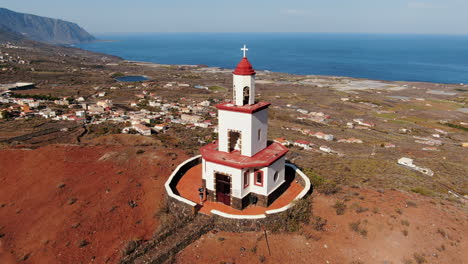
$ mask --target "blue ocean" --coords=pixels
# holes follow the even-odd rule
[[[308,33],[154,33],[150,34],[114,34],[98,35],[98,39],[115,41],[87,43],[76,46],[92,51],[114,55],[130,60],[169,64],[201,64],[233,69],[242,56],[241,48],[245,43],[249,49],[248,57],[256,69],[305,75],[318,75],[343,76],[394,81],[418,81],[444,83],[468,83],[468,36],[430,35],[346,34]]]

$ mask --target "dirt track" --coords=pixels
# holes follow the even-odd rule
[[[187,157],[180,152],[155,147],[97,146],[51,145],[34,150],[22,149],[0,149],[0,234],[4,234],[0,241],[0,263],[7,263],[26,259],[26,263],[116,263],[127,241],[140,238],[149,238],[157,227],[159,222],[155,215],[162,203],[164,196],[164,182],[175,166]],[[171,160],[176,155],[165,155],[170,152],[177,153],[177,159]],[[136,206],[131,208],[132,200]],[[144,153],[136,154],[142,149]]]

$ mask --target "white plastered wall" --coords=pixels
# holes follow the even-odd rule
[[[283,156],[268,167],[258,168],[247,168],[242,170],[241,196],[243,197],[251,192],[262,195],[268,195],[285,182],[285,157]],[[263,171],[263,186],[255,185],[254,172],[258,170]],[[244,189],[244,180],[243,176],[245,171],[249,171],[249,182],[248,186]],[[278,170],[278,177],[277,181],[274,181],[274,175]]]
[[[268,112],[266,108],[253,114],[224,110],[219,110],[218,115],[219,122],[218,127],[218,147],[219,151],[228,152],[229,143],[228,136],[228,132],[232,130],[241,132],[241,138],[242,142],[241,147],[241,155],[243,155],[251,157],[266,147],[268,130]],[[258,132],[260,129],[260,140],[258,137]]]
[[[282,184],[284,183],[285,179],[285,156],[283,156],[268,167],[268,175],[266,180],[267,192],[268,196],[270,194],[277,188]],[[274,176],[275,172],[278,172],[278,178],[275,182],[274,180]]]
[[[233,83],[234,103],[239,106],[245,105],[243,103],[243,92],[245,86],[249,87],[249,94],[250,96],[248,104],[255,104],[255,75],[239,75],[233,74]]]

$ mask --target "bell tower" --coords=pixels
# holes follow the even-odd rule
[[[241,49],[243,52],[243,57],[233,72],[233,100],[234,104],[238,106],[251,105],[255,104],[255,75],[256,73],[245,55],[248,50],[245,45]]]
[[[246,56],[247,49],[244,44],[242,58],[233,72],[233,100],[215,105],[218,110],[218,142],[204,146],[200,150],[202,157],[202,173],[203,185],[207,189],[208,200],[223,203],[237,209],[241,209],[251,203],[252,197],[256,197],[259,205],[266,207],[274,201],[282,191],[281,187],[285,180],[285,155],[289,150],[277,142],[268,142],[268,108],[271,103],[255,101],[255,71]]]

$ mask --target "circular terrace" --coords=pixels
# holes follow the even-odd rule
[[[189,207],[194,214],[197,212],[209,215],[213,214],[227,218],[240,219],[258,219],[265,218],[269,215],[285,211],[293,205],[294,200],[303,198],[309,191],[311,187],[310,181],[307,176],[303,173],[293,164],[286,163],[286,169],[285,174],[287,188],[274,202],[267,207],[263,207],[256,205],[251,205],[241,210],[237,210],[231,207],[221,203],[209,201],[204,201],[201,203],[198,190],[202,184],[202,171],[201,156],[196,156],[180,164],[168,179],[165,186],[169,197],[184,206]]]

